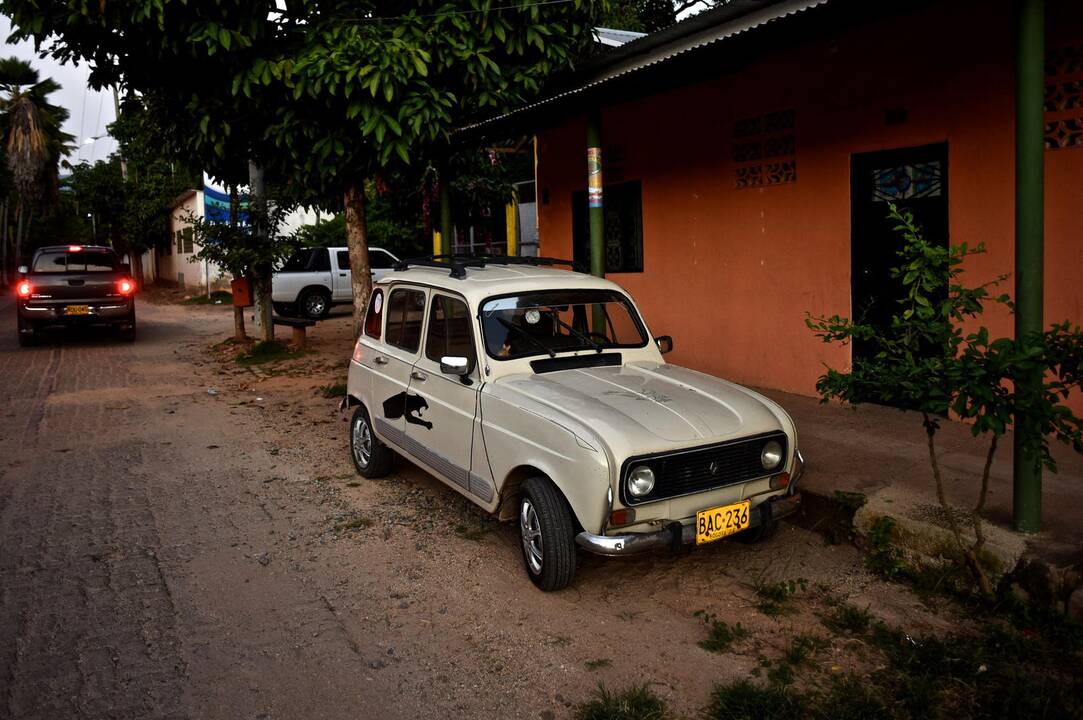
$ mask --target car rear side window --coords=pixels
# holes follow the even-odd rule
[[[304,272],[309,269],[309,265],[312,258],[313,250],[306,248],[296,251],[285,263],[279,272],[286,273]]]
[[[438,363],[444,356],[467,357],[469,372],[473,372],[476,360],[468,306],[461,300],[437,294],[430,305],[429,320],[426,341],[426,357]]]
[[[405,289],[396,289],[391,292],[388,303],[388,315],[386,333],[386,343],[415,354],[420,347],[421,330],[425,305],[425,293],[419,290]]]
[[[395,262],[391,255],[381,250],[370,250],[369,255],[370,269],[387,269],[393,267]]]
[[[384,303],[383,292],[382,288],[376,288],[372,292],[366,317],[364,330],[366,336],[379,340],[381,336]]]
[[[68,251],[44,251],[35,259],[32,271],[36,273],[78,273],[113,272],[118,269],[117,257],[113,252],[102,250],[90,250]]]
[[[313,250],[312,259],[309,270],[317,272],[329,272],[331,268],[329,251],[325,248],[318,248]]]

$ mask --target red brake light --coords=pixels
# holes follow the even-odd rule
[[[68,247],[68,251],[71,252],[79,252],[83,250],[83,247],[79,245],[69,245]]]
[[[18,282],[17,289],[17,295],[21,298],[29,298],[32,292],[32,286],[30,282],[26,280]]]
[[[135,285],[133,281],[128,279],[122,279],[117,282],[118,291],[123,295],[129,295],[134,291]]]

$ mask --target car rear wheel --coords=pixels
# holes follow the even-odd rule
[[[136,338],[136,321],[135,310],[133,308],[126,323],[120,328],[121,339],[126,342],[134,342]]]
[[[368,413],[363,405],[358,405],[351,420],[350,427],[350,445],[351,457],[358,473],[364,477],[372,479],[383,477],[390,472],[393,460],[393,452],[379,441],[373,431]]]
[[[17,321],[17,332],[19,345],[23,347],[28,347],[34,345],[37,339],[36,333],[32,323],[19,317]]]
[[[519,506],[519,521],[523,558],[527,573],[533,583],[542,591],[555,591],[568,586],[574,578],[576,567],[576,551],[574,537],[574,524],[570,509],[564,497],[551,481],[543,477],[535,477],[527,480],[524,484]]]
[[[307,319],[316,320],[325,318],[330,309],[330,296],[326,291],[315,289],[304,291],[298,299],[297,307],[301,315]]]

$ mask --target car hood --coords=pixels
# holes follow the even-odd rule
[[[608,444],[616,456],[641,454],[704,444],[781,429],[783,412],[771,401],[732,383],[670,364],[635,363],[627,365],[574,369],[541,374],[507,376],[495,382],[499,394],[513,394],[549,410],[545,413],[558,422],[565,417]]]

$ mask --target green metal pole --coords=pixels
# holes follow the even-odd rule
[[[587,136],[588,202],[589,217],[591,274],[603,278],[605,273],[604,250],[604,220],[602,176],[601,126],[600,113],[594,112],[589,115],[587,122]]]
[[[453,230],[451,207],[450,184],[450,175],[446,163],[440,166],[439,179],[439,204],[441,247],[441,254],[450,255],[453,250]]]
[[[605,254],[602,160],[601,123],[600,112],[594,111],[588,115],[586,136],[587,150],[587,187],[590,241],[590,264],[591,274],[602,278],[605,274]],[[605,311],[602,305],[594,305],[592,323],[594,332],[605,334]]]
[[[1044,207],[1044,0],[1019,0],[1016,94],[1015,297],[1016,304],[1015,329],[1016,338],[1023,339],[1042,333],[1044,324],[1043,317],[1044,286],[1043,277]],[[1036,450],[1040,429],[1023,413],[1017,413],[1015,420],[1013,467],[1013,520],[1016,531],[1031,533],[1040,531],[1042,473]],[[1043,376],[1040,371],[1017,380],[1017,392],[1024,400],[1042,391]]]

